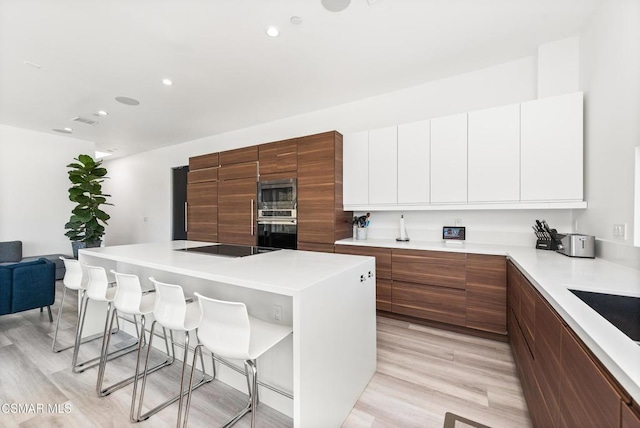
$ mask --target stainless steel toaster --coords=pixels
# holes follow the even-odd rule
[[[595,258],[595,238],[594,236],[578,234],[567,234],[561,238],[561,242],[556,251],[570,257]]]

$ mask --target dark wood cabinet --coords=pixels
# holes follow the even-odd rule
[[[257,162],[258,160],[258,145],[251,146],[237,149],[225,151],[219,153],[219,163],[221,166],[225,166],[238,163]]]
[[[297,143],[298,187],[297,191],[298,201],[298,248],[304,248],[305,244],[333,244],[336,240],[343,239],[352,235],[351,221],[353,216],[352,212],[344,212],[342,204],[342,134],[333,131],[300,138]]]
[[[630,405],[622,404],[621,425],[622,428],[640,428],[640,411],[633,409]]]
[[[218,154],[215,153],[206,155],[193,157],[189,159],[189,171],[187,177],[187,239],[209,242],[217,242],[218,190]]]
[[[321,252],[334,253],[334,245],[332,244],[321,243],[303,242],[298,242],[298,246],[297,250],[308,251]]]
[[[392,250],[389,248],[384,248],[364,246],[357,246],[335,245],[335,253],[368,256],[376,257],[376,309],[391,312],[392,310],[392,291],[391,258]]]
[[[590,426],[602,428],[617,428],[621,426],[620,415],[621,398],[589,354],[583,347],[579,341],[566,327],[562,333],[561,367],[562,371],[560,390],[560,412],[563,416],[564,422],[563,426],[570,427],[585,427]]]
[[[467,254],[466,263],[466,326],[472,328],[506,335],[507,326],[506,317],[506,304],[507,299],[506,292],[507,275],[506,268],[506,258],[502,256]]]
[[[466,253],[456,253],[415,250],[394,250],[392,254],[392,280],[399,281],[460,289],[464,290],[466,287]]]
[[[219,242],[224,243],[247,245],[256,245],[255,227],[256,211],[256,190],[257,188],[256,177],[221,181],[218,184],[218,236]]]
[[[525,396],[534,427],[624,427],[625,416],[632,424],[634,413],[627,405],[631,400],[608,372],[530,282],[510,261],[508,271],[508,333]]]
[[[259,145],[259,171],[261,180],[277,179],[281,176],[278,174],[288,173],[286,178],[292,178],[296,177],[297,169],[298,147],[298,139],[287,140]]]
[[[465,314],[465,291],[459,289],[398,281],[394,279],[392,285],[392,312],[424,319],[446,323],[455,325],[464,326],[466,317]]]

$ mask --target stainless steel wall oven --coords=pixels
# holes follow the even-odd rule
[[[297,249],[297,179],[289,179],[262,181],[258,182],[258,213],[257,222],[258,226],[257,245],[276,248]]]

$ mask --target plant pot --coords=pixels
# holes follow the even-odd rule
[[[102,243],[101,239],[100,241],[95,241],[87,243],[86,242],[78,241],[72,241],[72,247],[73,255],[75,259],[78,259],[78,250],[84,248],[93,248],[100,247]]]

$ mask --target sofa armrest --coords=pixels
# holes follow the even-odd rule
[[[52,305],[55,299],[55,264],[47,259],[41,259],[36,262],[23,263],[12,266],[12,286],[11,309],[13,313],[36,308]]]

